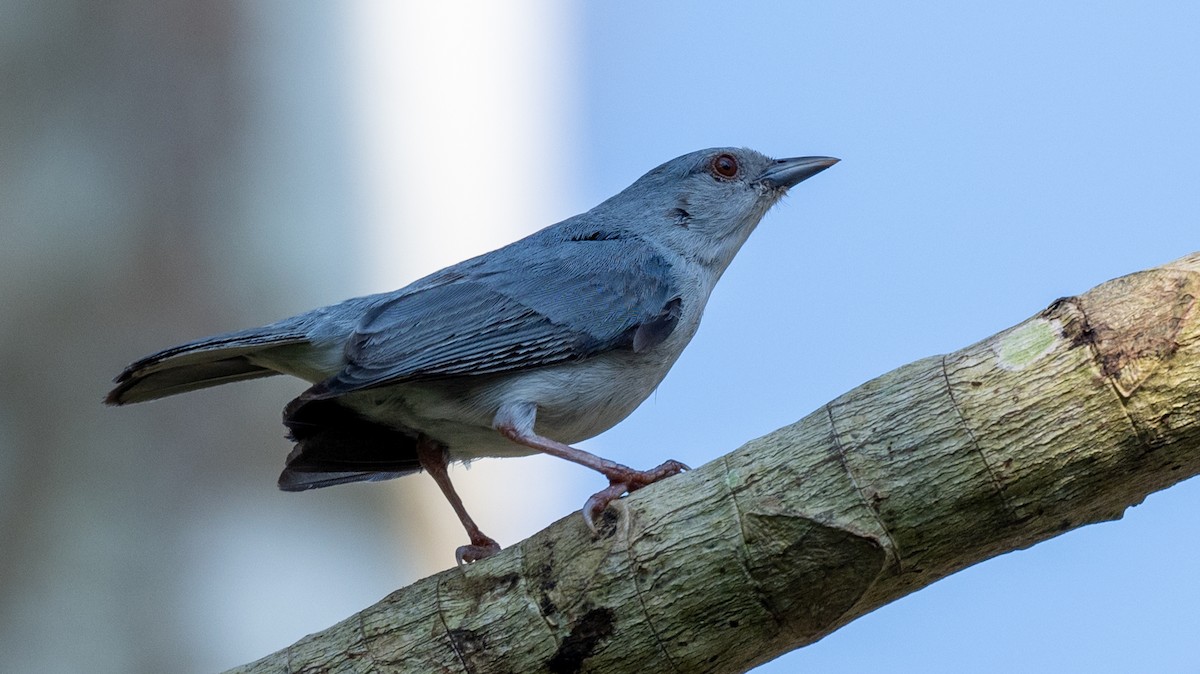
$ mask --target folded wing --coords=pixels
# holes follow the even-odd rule
[[[314,386],[303,397],[310,399],[331,398],[350,392],[409,381],[510,372],[587,358],[614,349],[647,350],[662,342],[674,328],[680,313],[679,293],[672,282],[669,264],[645,243],[613,236],[597,236],[526,247],[520,255],[481,257],[456,266],[378,305],[368,312],[347,344],[347,366],[338,374]]]

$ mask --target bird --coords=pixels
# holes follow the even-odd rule
[[[834,157],[814,156],[774,159],[751,149],[724,147],[690,152],[659,165],[601,204],[500,248],[434,272],[398,290],[349,299],[259,327],[214,335],[159,351],[130,364],[117,377],[104,402],[110,405],[137,403],[222,384],[281,374],[303,379],[310,386],[284,407],[283,422],[294,445],[277,484],[284,491],[301,491],[355,482],[391,479],[423,470],[435,480],[465,529],[469,543],[454,551],[459,566],[492,556],[501,549],[469,516],[446,471],[450,462],[546,453],[599,471],[609,484],[586,500],[581,514],[593,533],[597,516],[616,498],[687,470],[684,464],[670,459],[649,470],[637,470],[571,446],[606,431],[625,418],[656,389],[695,333],[713,288],[763,216],[790,188],[840,161]]]

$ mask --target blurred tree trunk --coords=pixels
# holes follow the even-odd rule
[[[174,625],[156,604],[167,592],[174,556],[151,532],[177,531],[189,505],[170,475],[187,475],[202,483],[210,473],[197,467],[197,457],[213,455],[210,440],[183,430],[189,420],[183,410],[169,411],[151,423],[173,427],[179,444],[167,451],[136,439],[154,435],[136,422],[111,435],[96,430],[106,427],[98,401],[113,371],[141,345],[173,339],[165,333],[232,321],[235,312],[215,299],[223,271],[212,242],[237,233],[211,220],[205,206],[216,177],[227,171],[241,124],[230,73],[232,26],[228,12],[215,3],[102,3],[58,1],[23,4],[19,11],[5,12],[5,36],[21,38],[4,44],[1,76],[0,215],[4,231],[0,255],[0,297],[3,319],[0,353],[5,385],[0,390],[4,480],[0,493],[0,640],[0,669],[7,671],[72,671],[85,664],[94,671],[168,671],[177,660]],[[230,399],[224,412],[233,425],[250,412]],[[62,634],[72,634],[71,645],[63,649]]]
[[[1115,519],[1146,496],[1200,472],[1200,260],[1200,252],[1167,265],[1110,281],[1078,297],[1060,299],[1031,319],[961,351],[908,364],[838,398],[805,418],[693,471],[635,494],[608,510],[599,540],[592,540],[577,513],[489,560],[425,578],[345,621],[235,672],[379,671],[562,672],[738,672],[814,641],[854,619],[962,568],[1091,523]]]
[[[287,448],[276,420],[286,394],[274,397],[244,387],[116,413],[99,404],[112,378],[131,359],[188,338],[267,320],[316,304],[302,292],[327,282],[325,269],[338,269],[340,251],[355,254],[319,203],[346,173],[325,158],[301,197],[272,204],[262,215],[287,218],[287,234],[263,242],[275,221],[256,213],[253,197],[271,196],[311,154],[289,152],[284,166],[277,157],[250,154],[296,123],[288,119],[257,120],[272,82],[252,78],[262,52],[280,48],[264,41],[239,5],[221,2],[106,2],[52,0],[8,4],[0,37],[0,332],[0,597],[0,671],[182,671],[179,663],[229,662],[203,641],[193,625],[221,623],[196,614],[206,579],[195,572],[219,546],[239,546],[241,541],[218,535],[212,505],[236,503],[244,492],[267,496]],[[322,268],[305,271],[290,246],[321,247]],[[311,234],[305,217],[324,219],[327,240]],[[262,546],[289,533],[264,526]],[[347,497],[384,503],[386,494],[346,493]],[[311,95],[321,82],[306,70],[303,90]],[[329,141],[309,133],[304,148],[324,147]],[[312,536],[322,535],[322,521],[308,521]],[[300,44],[305,53],[320,52],[320,45]],[[299,306],[283,306],[284,289]],[[319,102],[292,108],[321,111]],[[325,208],[346,218],[346,207]]]

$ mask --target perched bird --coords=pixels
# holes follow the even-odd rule
[[[139,402],[231,382],[278,374],[290,374],[313,384],[284,408],[283,421],[295,446],[278,481],[281,490],[298,491],[358,481],[390,479],[424,469],[433,477],[465,526],[470,542],[455,552],[459,564],[490,556],[501,548],[470,519],[446,472],[449,461],[546,453],[592,468],[607,477],[608,486],[585,501],[583,517],[594,531],[594,518],[615,498],[687,469],[674,460],[642,472],[569,446],[607,430],[626,417],[656,388],[693,336],[713,287],[764,214],[789,188],[839,161],[826,156],[774,160],[750,149],[718,148],[693,152],[664,163],[596,207],[501,248],[435,272],[399,290],[352,299],[260,327],[213,336],[159,351],[128,366],[105,401],[112,405]]]

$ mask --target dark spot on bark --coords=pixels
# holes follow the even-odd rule
[[[1112,280],[1095,288],[1084,295],[1057,301],[1042,313],[1043,318],[1059,319],[1064,337],[1069,339],[1072,347],[1086,346],[1093,350],[1096,364],[1122,397],[1128,398],[1167,361],[1174,355],[1179,346],[1178,334],[1197,303],[1188,277],[1159,270],[1152,270]],[[1128,297],[1136,297],[1138,301],[1128,301]]]
[[[1042,316],[1048,318],[1057,313],[1061,310],[1064,304],[1073,303],[1075,302],[1075,297],[1069,296],[1065,296],[1056,299],[1042,312]]]
[[[553,575],[553,569],[550,564],[543,563],[536,569],[535,574],[540,597],[539,602],[539,608],[543,616],[550,616],[558,612],[557,607],[550,598],[549,593],[556,588],[557,582]]]
[[[617,523],[619,519],[619,515],[615,508],[609,507],[604,510],[596,521],[596,534],[598,538],[603,539],[609,538],[616,533]]]
[[[462,588],[477,604],[487,601],[491,601],[510,592],[517,586],[521,579],[519,575],[514,572],[497,576],[481,576],[465,579]]]
[[[467,666],[484,664],[480,661],[481,654],[487,649],[486,639],[472,630],[464,629],[449,630],[448,635],[455,651]]]
[[[1063,335],[1070,340],[1070,348],[1076,348],[1094,343],[1095,336],[1082,311],[1077,296],[1057,298],[1044,310],[1038,316],[1047,320],[1059,320],[1062,324]]]
[[[540,611],[543,616],[548,618],[558,613],[559,609],[551,597],[551,593],[556,589],[558,581],[555,575],[555,543],[551,540],[530,544],[524,557],[526,585],[535,596]]]
[[[613,634],[615,626],[615,612],[608,608],[596,608],[587,612],[575,624],[547,664],[548,670],[554,674],[575,674],[581,671],[583,663],[595,652],[597,648]]]
[[[548,575],[539,577],[541,578],[540,589],[545,592],[551,591],[555,589],[557,585],[557,581]],[[539,571],[539,573],[549,574],[553,572],[549,565],[543,565]]]

